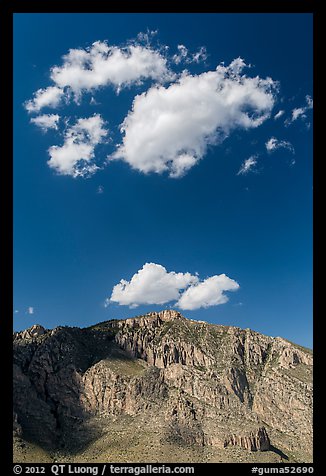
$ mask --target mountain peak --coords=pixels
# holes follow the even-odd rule
[[[30,327],[22,331],[14,333],[15,337],[15,338],[22,339],[30,339],[44,334],[47,332],[45,328],[41,325],[39,324],[35,324]]]
[[[135,317],[124,319],[126,321],[130,319],[140,319],[144,318],[151,319],[159,319],[163,321],[169,321],[177,319],[186,319],[180,312],[172,309],[166,309],[168,310],[164,310],[157,312],[150,312],[146,314],[137,316]]]
[[[172,321],[178,319],[186,319],[180,312],[172,309],[167,309],[169,310],[164,310],[157,312],[152,312],[147,314],[148,316],[157,317],[163,321]]]

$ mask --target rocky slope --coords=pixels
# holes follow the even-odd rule
[[[112,320],[84,329],[63,327],[47,330],[38,325],[14,335],[14,417],[15,459],[23,461],[35,458],[29,448],[36,447],[50,458],[55,456],[56,460],[85,461],[111,461],[118,457],[124,462],[127,449],[130,461],[280,461],[285,458],[291,461],[311,462],[312,455],[312,353],[281,338],[271,338],[248,329],[215,325],[186,319],[177,311],[162,311],[124,320]]]

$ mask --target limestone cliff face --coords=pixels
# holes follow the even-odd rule
[[[293,436],[287,447],[292,451],[301,448],[312,447],[312,419],[313,397],[312,374],[312,355],[298,348],[294,348],[291,343],[276,337],[271,348],[270,354],[265,366],[262,377],[257,383],[253,400],[252,410],[274,429]]]
[[[161,438],[189,445],[210,446],[221,448],[236,446],[251,451],[266,451],[273,447],[290,452],[300,459],[311,459],[312,444],[312,355],[309,351],[279,338],[271,338],[252,331],[188,320],[177,311],[162,311],[124,320],[113,320],[85,329],[63,327],[48,331],[38,325],[14,335],[14,424],[16,432],[45,446],[59,447],[67,443],[77,423],[93,417],[100,421],[103,416],[119,420],[124,429],[125,418],[137,418],[141,415],[161,429]]]
[[[182,326],[187,327],[186,320],[180,313],[172,310],[167,310],[159,313],[152,313],[146,316],[122,321],[118,324],[119,332],[116,334],[115,339],[119,346],[135,357],[143,359],[151,365],[162,368],[164,368],[173,363],[179,363],[183,365],[194,366],[208,366],[211,362],[209,356],[200,348],[189,342],[176,339],[172,341],[169,332],[164,336],[161,331],[168,331],[170,325],[178,321],[182,330]],[[158,345],[157,339],[158,335],[161,337]],[[162,327],[163,323],[168,325]]]
[[[265,427],[261,427],[255,432],[252,431],[247,434],[235,434],[231,435],[225,439],[224,445],[225,447],[230,445],[235,446],[239,446],[247,449],[251,451],[267,451],[270,447],[270,441],[267,433]]]

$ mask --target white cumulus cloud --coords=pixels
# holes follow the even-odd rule
[[[257,163],[257,155],[253,155],[251,156],[243,162],[237,174],[238,175],[242,175],[246,174],[254,168]]]
[[[31,315],[34,314],[34,307],[30,306],[29,308],[28,306],[27,313]]]
[[[64,96],[64,90],[56,86],[51,86],[44,89],[40,89],[35,92],[33,99],[27,101],[23,104],[28,112],[31,113],[39,112],[42,108],[46,107],[53,108],[57,107],[61,102]]]
[[[98,113],[88,118],[81,118],[72,126],[67,128],[64,135],[64,142],[62,146],[51,146],[48,151],[51,159],[48,161],[48,165],[62,175],[68,175],[73,177],[82,176],[90,176],[99,168],[94,161],[95,156],[94,151],[96,146],[102,142],[108,133],[104,126],[104,121]]]
[[[175,305],[182,309],[196,309],[225,303],[229,299],[224,295],[224,291],[235,290],[239,288],[238,283],[223,274],[219,276],[213,276],[205,280],[200,282],[199,277],[190,273],[178,273],[173,271],[169,272],[161,265],[153,263],[146,263],[140,270],[135,273],[129,281],[122,279],[118,284],[114,286],[110,298],[106,299],[106,304],[115,303],[132,307],[136,307],[142,304],[154,304],[161,305],[175,300]]]
[[[46,132],[47,130],[52,129],[58,130],[58,123],[61,117],[57,114],[45,114],[31,118],[30,122],[33,123],[44,131]]]
[[[271,137],[265,144],[266,148],[268,152],[272,152],[280,148],[284,148],[287,149],[294,154],[295,150],[293,146],[289,141],[283,140],[279,140],[275,137]]]
[[[181,309],[186,310],[192,310],[214,306],[226,303],[228,301],[228,297],[224,293],[227,291],[234,291],[239,289],[239,284],[235,281],[223,274],[210,277],[199,283],[194,284],[184,291],[176,305]]]
[[[168,60],[162,52],[162,49],[156,49],[151,46],[147,34],[141,35],[137,38],[143,41],[147,37],[147,44],[142,44],[135,42],[131,42],[126,46],[122,47],[113,45],[109,45],[107,41],[96,41],[90,47],[69,49],[68,53],[62,56],[62,65],[51,66],[50,77],[53,84],[46,88],[37,90],[33,98],[23,103],[29,113],[38,112],[45,107],[56,108],[64,98],[68,103],[72,93],[77,103],[84,92],[92,92],[101,87],[112,86],[119,92],[122,88],[131,86],[133,84],[141,84],[143,80],[150,79],[160,82],[173,79],[174,75],[167,66]],[[93,105],[96,99],[91,98]]]
[[[246,65],[242,59],[238,57],[229,66],[219,65],[216,70],[197,75],[183,74],[177,82],[167,87],[155,85],[146,92],[135,97],[132,108],[121,125],[123,139],[117,150],[109,159],[120,159],[126,162],[133,168],[144,173],[161,173],[167,171],[171,177],[181,177],[203,157],[208,146],[222,141],[234,130],[240,128],[246,129],[258,127],[270,116],[275,100],[276,83],[270,78],[262,79],[258,76],[252,78],[240,73]]]
[[[78,99],[82,92],[91,91],[100,87],[111,85],[118,90],[134,83],[138,83],[147,78],[155,80],[162,81],[170,76],[167,65],[167,59],[162,55],[160,51],[155,50],[149,46],[131,44],[125,47],[111,46],[105,41],[95,41],[90,48],[82,49],[70,49],[68,53],[63,56],[63,64],[60,66],[54,66],[51,70],[51,79],[60,88],[70,88]]]
[[[147,263],[128,281],[122,279],[119,284],[114,286],[111,296],[110,301],[117,302],[121,305],[127,305],[135,307],[141,304],[162,304],[179,298],[179,291],[198,281],[198,277],[187,273],[167,272],[166,268],[158,264],[152,263]]]

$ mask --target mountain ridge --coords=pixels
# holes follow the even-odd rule
[[[195,461],[231,458],[230,454],[239,451],[242,455],[232,456],[235,461],[254,455],[259,459],[275,461],[275,457],[307,462],[312,460],[312,355],[310,350],[289,342],[280,337],[269,337],[249,329],[211,324],[204,321],[189,320],[176,310],[166,310],[130,318],[105,321],[83,329],[76,327],[59,327],[49,331],[38,324],[24,331],[14,333],[14,407],[15,437],[39,446],[50,454],[59,450],[64,452],[67,459],[73,454],[85,454],[86,461],[93,456],[84,449],[107,440],[109,449],[112,442],[107,428],[115,427],[118,440],[122,433],[129,434],[135,424],[145,418],[143,425],[153,436],[157,455],[166,445],[181,449],[178,458],[188,450]],[[134,461],[144,461],[152,457],[144,447],[132,457]],[[78,436],[78,429],[94,425],[93,432],[85,430],[84,437]],[[130,448],[130,443],[122,442],[117,452]],[[17,448],[17,457],[22,454]],[[26,388],[30,397],[27,401]]]

